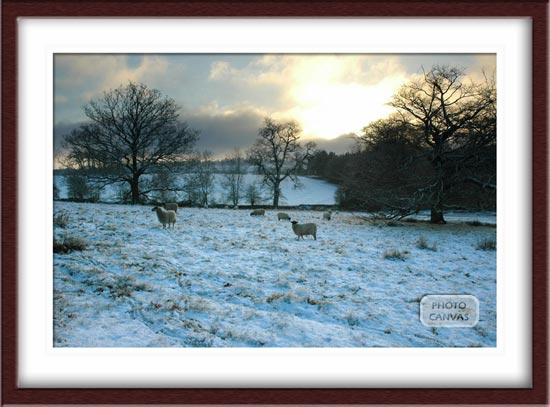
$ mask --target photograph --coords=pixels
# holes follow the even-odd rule
[[[546,405],[548,395],[548,187],[548,0],[517,2],[482,1],[473,5],[449,1],[227,2],[223,0],[119,2],[19,1],[2,2],[2,400],[4,404],[169,405],[513,405]]]
[[[53,53],[53,339],[54,348],[495,348],[497,344],[497,54],[483,53],[161,53]]]

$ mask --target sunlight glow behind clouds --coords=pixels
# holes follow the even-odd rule
[[[388,116],[393,111],[387,104],[400,86],[421,73],[421,67],[429,70],[433,64],[465,67],[469,76],[477,81],[483,80],[482,68],[486,68],[490,74],[495,69],[496,55],[466,54],[281,54],[266,55],[257,54],[57,54],[54,59],[55,119],[56,134],[60,137],[73,127],[87,120],[82,111],[82,105],[110,90],[127,84],[130,80],[143,83],[174,99],[181,108],[181,117],[201,131],[201,147],[215,149],[235,137],[243,143],[235,147],[248,148],[255,138],[263,118],[267,116],[277,119],[294,119],[302,126],[304,136],[333,139],[343,134],[358,133],[372,121]]]
[[[331,139],[348,132],[359,132],[364,126],[370,122],[389,115],[392,109],[386,104],[402,82],[401,78],[391,77],[377,85],[367,86],[356,84],[349,85],[343,84],[321,84],[303,88],[304,94],[297,94],[297,102],[308,99],[309,103],[298,103],[298,107],[289,111],[289,115],[295,115],[302,124],[305,135]]]
[[[210,79],[232,81],[256,86],[273,85],[281,87],[282,95],[286,108],[273,111],[272,116],[277,119],[295,119],[302,125],[305,136],[318,137],[331,139],[350,132],[358,132],[369,122],[386,116],[392,111],[386,104],[398,88],[406,79],[405,70],[399,65],[395,56],[331,55],[265,55],[239,70],[234,68],[226,61],[216,61],[211,65]]]

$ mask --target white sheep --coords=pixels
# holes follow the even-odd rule
[[[174,210],[172,211],[177,212],[179,207],[177,203],[173,202],[174,203],[164,203],[163,207],[167,210]]]
[[[288,214],[284,213],[278,213],[277,215],[278,221],[283,220],[281,219],[286,220],[291,220],[290,216]]]
[[[302,238],[307,235],[312,235],[315,240],[316,240],[317,227],[315,223],[298,224],[298,222],[296,221],[291,221],[292,225],[292,229],[294,232],[298,237],[298,239]]]
[[[323,213],[323,219],[326,220],[330,221],[331,219],[332,212],[330,210]]]
[[[174,228],[176,220],[176,212],[172,210],[167,210],[161,207],[155,207],[151,210],[157,213],[157,216],[160,222],[163,226],[163,228],[166,228],[167,223],[169,229],[170,225],[171,224],[172,224],[172,228]]]
[[[263,209],[255,209],[257,210],[253,210],[250,214],[250,216],[264,216],[265,214],[265,210]]]

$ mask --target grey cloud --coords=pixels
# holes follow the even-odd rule
[[[244,151],[252,146],[255,141],[264,118],[261,114],[251,111],[243,111],[243,112],[227,115],[192,114],[184,118],[190,127],[200,131],[200,137],[195,147],[198,150],[210,150],[219,158],[237,148]],[[320,139],[304,139],[303,141],[313,141],[317,143],[317,148],[341,154],[350,151],[355,142],[352,135],[343,135],[332,140]],[[64,136],[80,126],[83,122],[61,122],[54,125],[54,151],[61,152]]]
[[[78,122],[74,123],[68,122],[61,122],[54,125],[53,134],[54,144],[53,142],[54,151],[61,151],[65,136],[66,135],[70,134],[71,131],[78,128],[84,122]]]
[[[247,149],[254,143],[259,128],[262,124],[263,116],[252,112],[244,112],[230,115],[220,115],[194,114],[181,118],[188,123],[189,127],[200,131],[200,137],[195,147],[198,150],[210,150],[216,155],[222,155],[233,150],[234,148]],[[62,148],[65,137],[73,130],[78,128],[84,122],[61,122],[54,125],[54,151],[58,152],[62,152]]]
[[[248,111],[229,115],[219,115],[197,114],[187,117],[186,119],[190,127],[201,131],[200,138],[195,147],[200,150],[210,150],[216,155],[220,155],[233,150],[234,148],[247,149],[254,143],[263,120],[263,116],[254,112]]]
[[[264,118],[261,114],[250,111],[229,115],[200,115],[190,116],[187,121],[190,126],[201,131],[201,135],[196,147],[199,150],[211,150],[215,155],[219,156],[231,151],[236,148],[243,150],[250,148],[256,140],[258,134],[258,130],[261,126]],[[354,134],[345,134],[331,140],[316,138],[311,138],[303,139],[302,142],[313,141],[317,144],[317,149],[325,150],[339,154],[349,152],[355,144]]]
[[[333,152],[337,154],[343,154],[351,151],[356,143],[356,135],[352,133],[350,134],[345,134],[330,140],[324,139],[309,139],[317,144],[317,149],[321,150],[325,150],[329,152]]]

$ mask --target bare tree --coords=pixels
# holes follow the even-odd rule
[[[263,200],[263,196],[262,192],[261,183],[259,186],[256,182],[251,182],[251,183],[247,185],[245,192],[245,197],[252,207],[259,203]]]
[[[141,189],[140,180],[143,175],[156,171],[161,166],[182,162],[184,156],[190,152],[198,137],[198,132],[189,128],[186,123],[180,121],[178,113],[179,107],[172,98],[163,96],[157,89],[150,89],[145,85],[130,82],[127,86],[123,86],[105,93],[100,99],[89,102],[83,109],[90,122],[82,125],[65,138],[65,147],[69,151],[64,161],[65,166],[85,170],[89,177],[105,185],[117,183],[126,183],[129,187],[132,204],[137,204],[147,192]]]
[[[402,86],[389,104],[397,109],[404,122],[418,130],[423,143],[429,151],[428,157],[434,172],[429,182],[416,191],[416,200],[429,203],[431,210],[431,223],[444,223],[443,211],[445,193],[457,185],[468,181],[484,187],[496,189],[495,179],[478,179],[470,169],[487,163],[480,162],[494,159],[491,153],[483,153],[484,150],[494,150],[496,143],[496,87],[494,81],[488,78],[482,83],[466,82],[463,69],[445,66],[434,66],[419,79]]]
[[[215,166],[213,160],[213,153],[209,151],[205,151],[194,154],[191,163],[191,171],[188,175],[187,184],[187,188],[189,199],[194,202],[203,207],[207,207],[210,203],[210,199],[214,186],[214,174]]]
[[[172,202],[177,201],[177,193],[180,189],[177,185],[177,174],[170,170],[166,168],[161,168],[158,172],[154,173],[148,186],[149,190],[154,191],[154,199],[163,202]]]
[[[95,184],[91,183],[87,176],[78,170],[74,170],[67,176],[66,180],[68,189],[68,194],[69,198],[78,201],[96,202],[99,200],[100,196],[99,188]]]
[[[259,173],[263,178],[263,183],[272,191],[273,197],[273,207],[277,208],[279,204],[279,199],[281,195],[281,183],[288,178],[292,180],[296,186],[299,183],[297,174],[311,155],[311,153],[315,147],[315,143],[309,142],[302,146],[299,142],[301,130],[297,123],[292,121],[286,122],[276,122],[269,118],[265,118],[263,127],[259,129],[258,137],[255,143],[248,153],[248,159],[257,169]]]
[[[231,154],[227,156],[225,170],[222,179],[222,185],[227,193],[228,199],[234,207],[238,205],[243,193],[243,182],[246,171],[242,154],[239,149],[235,149]]]

